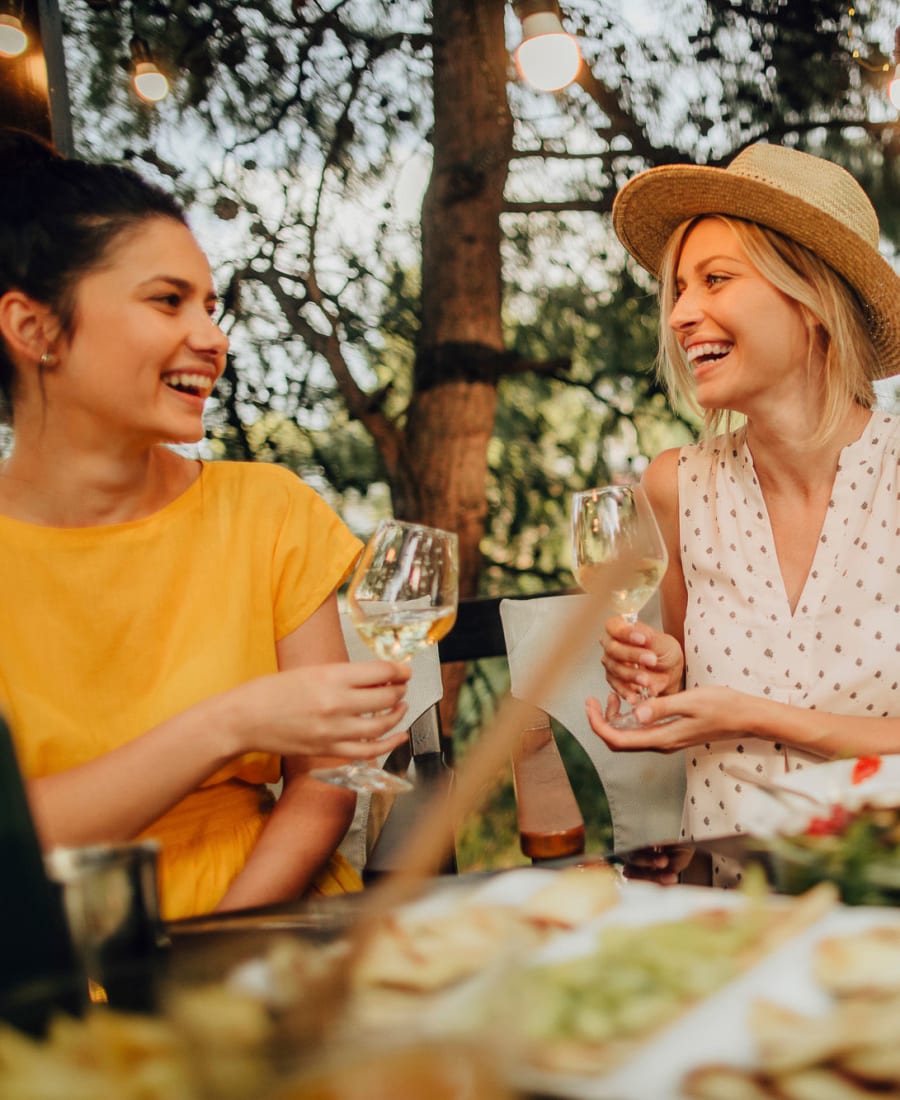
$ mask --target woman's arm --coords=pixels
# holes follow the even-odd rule
[[[300,896],[305,893],[320,870],[325,867],[352,821],[356,798],[354,793],[312,779],[307,773],[311,768],[340,762],[334,758],[285,757],[283,765],[284,787],[281,795],[247,863],[231,885],[217,908],[223,910],[271,904]],[[308,665],[313,654],[316,661],[347,662],[348,658],[340,624],[336,598],[333,594],[308,620],[278,645],[278,656],[280,668],[300,668]],[[387,742],[378,745],[379,753],[389,746]],[[407,734],[398,735],[401,742]]]
[[[874,718],[832,714],[816,709],[802,708],[718,686],[697,688],[641,702],[635,712],[640,721],[647,723],[646,729],[619,731],[608,724],[600,705],[595,699],[588,702],[588,716],[594,731],[615,750],[636,751],[649,749],[667,752],[717,740],[729,739],[743,733],[829,758],[874,754],[900,753],[900,717]],[[662,726],[649,724],[677,715],[674,720]]]
[[[341,663],[307,665],[255,679],[199,703],[122,746],[84,764],[28,783],[28,789],[36,824],[45,847],[130,839],[145,829],[229,760],[248,751],[270,752],[284,756],[305,755],[365,759],[403,742],[403,732],[375,745],[373,741],[395,725],[405,711],[404,697],[409,671],[406,665],[392,662],[347,663],[345,651]],[[317,662],[328,661],[328,651],[312,649]]]

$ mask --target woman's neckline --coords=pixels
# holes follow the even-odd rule
[[[186,469],[187,476],[181,486],[174,486],[175,491],[158,507],[154,507],[132,517],[114,520],[110,522],[84,523],[70,523],[48,522],[27,514],[27,510],[23,509],[18,513],[0,510],[0,523],[7,524],[29,529],[64,533],[112,531],[133,528],[149,523],[173,509],[177,509],[190,500],[201,484],[206,463],[200,458],[182,460],[190,465],[190,469]]]

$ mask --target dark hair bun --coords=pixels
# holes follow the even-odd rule
[[[0,128],[0,176],[15,175],[22,171],[48,164],[63,158],[50,143],[35,134],[15,128]]]

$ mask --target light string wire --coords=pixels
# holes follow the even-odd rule
[[[860,38],[855,32],[853,21],[856,15],[856,6],[850,5],[847,10],[848,26],[847,35],[852,59],[862,68],[871,73],[889,72],[892,66],[888,60],[875,66],[861,55],[859,47],[854,44]]]

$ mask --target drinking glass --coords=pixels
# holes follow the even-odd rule
[[[659,586],[667,567],[667,554],[664,541],[646,495],[640,486],[607,486],[574,493],[572,515],[573,568],[576,579],[585,592],[606,596],[616,611],[631,624],[637,623],[638,614]],[[643,726],[630,712],[611,719],[610,724],[618,729],[635,729]],[[650,698],[647,688],[639,688],[641,698]]]
[[[455,622],[458,602],[458,539],[456,534],[427,526],[390,519],[381,521],[364,549],[348,589],[347,600],[351,620],[358,633],[378,658],[395,661],[410,661],[416,652],[436,643],[447,634]],[[412,783],[372,763],[361,761],[310,772],[315,778],[360,792],[410,790]]]

